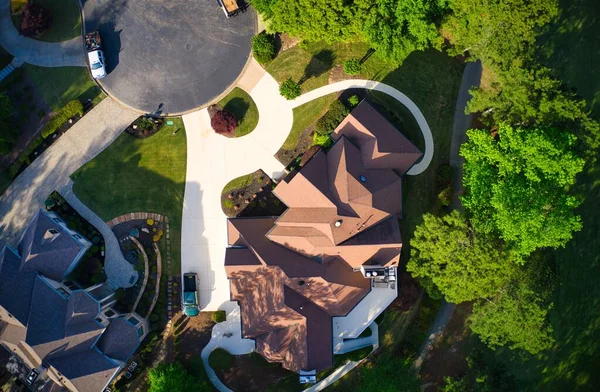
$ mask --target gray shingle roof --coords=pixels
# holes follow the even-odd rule
[[[21,270],[26,271],[36,271],[44,275],[57,280],[62,280],[77,256],[84,246],[76,240],[60,225],[53,221],[51,217],[43,210],[39,210],[34,217],[28,226],[18,246],[18,250],[21,257]],[[56,230],[59,234],[52,239],[48,238],[47,232],[51,229]]]
[[[54,366],[62,375],[69,379],[80,392],[91,391],[101,391],[112,378],[119,369],[119,365],[114,362],[95,349],[92,349],[66,356],[54,358],[48,361],[50,365]]]
[[[111,358],[125,362],[133,354],[139,343],[137,333],[137,328],[124,318],[121,317],[112,319],[110,324],[100,339],[97,346],[102,352]]]
[[[0,253],[0,305],[16,318],[20,322],[24,325],[27,325],[34,282],[37,273],[34,271],[19,272],[21,260],[20,256],[11,247],[4,247]]]

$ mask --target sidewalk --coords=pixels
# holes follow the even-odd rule
[[[0,3],[0,44],[4,49],[15,57],[27,63],[38,66],[45,67],[53,67],[74,66],[87,67],[82,38],[79,36],[67,41],[52,43],[40,41],[21,36],[11,20],[11,2],[8,0],[2,0]]]

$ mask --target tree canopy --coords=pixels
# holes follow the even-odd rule
[[[451,303],[459,303],[492,296],[506,283],[506,277],[514,268],[514,264],[509,261],[501,243],[489,235],[476,233],[461,214],[455,210],[447,216],[437,217],[426,213],[423,218],[423,223],[417,226],[411,244],[411,256],[407,266],[407,271],[411,272],[413,277],[420,278],[422,284],[431,296],[438,290]]]
[[[573,231],[581,230],[581,219],[573,212],[579,203],[578,197],[568,193],[570,188],[574,184],[576,175],[583,169],[584,161],[572,149],[577,138],[571,133],[553,128],[515,128],[501,123],[494,138],[487,130],[471,130],[467,132],[468,140],[461,148],[461,155],[465,158],[463,183],[467,193],[462,198],[463,205],[469,210],[475,229],[490,233],[495,232],[508,244],[513,256],[521,259],[537,249],[546,247],[555,248],[562,246],[571,238]]]
[[[552,20],[558,13],[558,0],[449,0],[449,7],[452,12],[445,20],[442,26],[443,33],[455,47],[450,50],[456,54],[462,54],[467,51],[474,57],[483,61],[488,65],[509,66],[514,63],[518,63],[528,56],[530,50],[536,39],[538,33],[537,29]]]
[[[149,392],[173,392],[196,391],[200,392],[213,390],[207,383],[198,381],[193,375],[189,374],[186,370],[180,363],[176,362],[177,363],[162,364],[149,370],[148,374]]]

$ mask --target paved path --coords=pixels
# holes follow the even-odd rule
[[[200,308],[208,311],[218,309],[221,304],[230,299],[229,285],[223,266],[227,241],[226,218],[221,209],[220,201],[221,191],[230,180],[260,169],[273,178],[278,178],[282,175],[283,165],[275,159],[274,155],[285,142],[293,123],[293,108],[324,95],[350,88],[366,88],[383,92],[397,99],[409,108],[421,126],[426,146],[424,158],[407,173],[415,175],[425,171],[433,155],[433,141],[429,127],[422,114],[413,102],[399,91],[385,84],[366,80],[351,80],[335,83],[309,92],[292,101],[288,101],[280,96],[278,83],[253,60],[237,85],[247,90],[258,107],[259,121],[254,131],[242,138],[226,138],[216,134],[211,127],[207,108],[183,116],[187,138],[187,166],[182,225],[182,272],[196,272],[200,278]]]
[[[68,184],[70,175],[81,166],[93,158],[113,142],[116,138],[138,115],[120,106],[110,98],[106,98],[74,125],[15,179],[8,189],[0,197],[0,247],[6,244],[15,246],[21,234],[37,210],[43,206],[43,202],[52,191]]]
[[[79,36],[67,41],[55,43],[44,42],[21,36],[11,20],[10,0],[0,0],[0,45],[7,51],[15,57],[27,63],[38,66],[47,67],[77,66],[86,67],[87,63],[85,57],[82,38]]]
[[[228,301],[222,305],[220,309],[226,312],[226,321],[216,324],[213,328],[210,341],[203,349],[201,353],[201,357],[207,374],[210,380],[217,390],[221,392],[232,392],[219,379],[209,364],[208,360],[211,352],[217,348],[221,348],[234,355],[242,355],[252,353],[255,349],[255,344],[254,340],[248,339],[243,339],[241,333],[241,318],[239,305],[236,302]]]
[[[104,266],[109,286],[114,289],[121,287],[130,287],[134,285],[138,278],[138,273],[130,263],[123,257],[118,240],[108,225],[97,215],[82,202],[79,199],[72,190],[73,182],[69,179],[65,185],[56,189],[77,212],[85,219],[100,231],[105,241],[105,262]],[[147,256],[144,254],[146,269],[146,273],[143,286],[145,287],[147,281],[148,271],[148,265]],[[141,297],[142,289],[138,298],[134,306],[134,310]],[[139,248],[141,245],[135,240]]]

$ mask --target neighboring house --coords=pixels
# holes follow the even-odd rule
[[[0,343],[9,351],[17,356],[29,367],[38,371],[39,375],[37,385],[46,383],[45,387],[54,390],[67,389],[73,391],[102,391],[125,365],[145,335],[147,328],[144,319],[135,314],[120,315],[110,307],[115,303],[112,290],[101,284],[82,290],[72,283],[65,280],[79,262],[91,244],[82,236],[69,229],[57,215],[39,210],[25,231],[16,249],[5,246],[0,253]]]
[[[231,286],[231,298],[240,304],[243,336],[255,339],[257,351],[269,361],[282,363],[286,369],[305,374],[313,374],[332,365],[336,346],[348,338],[356,338],[398,294],[395,284],[396,271],[402,246],[398,219],[402,214],[402,177],[423,154],[367,102],[363,100],[331,135],[335,141],[327,152],[319,151],[298,171],[292,172],[275,187],[274,193],[288,208],[280,217],[236,218],[228,220],[228,247],[226,251],[225,267]],[[371,304],[379,304],[375,310]]]

